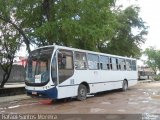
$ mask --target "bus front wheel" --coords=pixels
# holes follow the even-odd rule
[[[78,90],[78,94],[77,99],[81,101],[86,99],[87,95],[87,89],[85,85],[81,84],[80,83]]]
[[[122,91],[126,91],[128,88],[128,84],[126,80],[124,80],[123,83],[122,87]]]

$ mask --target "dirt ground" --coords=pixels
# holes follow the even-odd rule
[[[0,114],[34,114],[32,113],[39,114],[160,114],[160,82],[153,82],[149,83],[139,83],[135,86],[134,87],[130,87],[126,92],[122,92],[119,90],[110,91],[102,93],[97,94],[94,96],[89,96],[86,100],[82,101],[77,101],[76,99],[68,100],[70,101],[65,100],[61,100],[57,102],[54,102],[50,104],[46,104],[40,99],[34,98],[30,98],[26,100],[13,101],[11,102],[0,103]]]

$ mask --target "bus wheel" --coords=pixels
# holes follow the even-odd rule
[[[122,87],[122,91],[126,91],[128,88],[128,84],[126,80],[124,80],[123,83]]]
[[[78,94],[77,99],[81,101],[86,99],[87,95],[87,89],[85,85],[81,84],[80,83],[78,90]]]

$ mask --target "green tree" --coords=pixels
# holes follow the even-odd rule
[[[126,10],[117,9],[116,10],[117,6],[115,6],[116,0],[33,0],[22,0],[18,1],[14,0],[5,0],[7,1],[0,0],[2,8],[0,7],[2,10],[7,8],[7,12],[1,12],[0,17],[4,21],[13,25],[19,32],[23,37],[23,39],[26,44],[28,51],[30,51],[29,47],[30,43],[39,46],[49,45],[55,43],[61,45],[70,46],[85,49],[92,50],[114,54],[126,56],[130,56],[135,57],[139,56],[140,52],[140,46],[145,40],[143,36],[147,34],[146,27],[143,21],[139,16],[139,8],[137,7],[131,6],[125,9]],[[134,29],[136,29],[140,32],[133,34]],[[10,9],[15,12],[10,12],[9,13]]]
[[[147,34],[146,26],[142,19],[139,16],[139,7],[131,6],[123,10],[116,6],[115,7],[116,0],[0,0],[0,26],[2,27],[6,25],[12,28],[11,29],[7,28],[8,33],[14,33],[11,31],[15,30],[17,35],[26,45],[28,52],[30,52],[30,45],[35,45],[39,46],[50,45],[54,43],[61,45],[70,46],[78,48],[97,51],[119,55],[137,57],[140,53],[140,46],[145,40],[143,36]],[[11,34],[9,39],[16,40],[15,44],[19,45],[16,38],[14,34]],[[1,44],[5,44],[5,40],[8,44],[12,43],[7,41],[7,39],[3,39]],[[134,35],[133,32],[136,28],[139,32]],[[13,55],[16,52],[12,51]]]
[[[39,45],[37,46],[42,46],[51,44],[55,43],[61,45],[70,46],[85,49],[94,50],[98,51],[98,49],[97,45],[98,41],[104,42],[107,38],[109,40],[112,35],[113,37],[113,34],[115,30],[116,22],[114,14],[111,9],[114,5],[115,1],[113,0],[84,0],[86,1],[80,0],[34,0],[36,1],[28,0],[21,0],[23,1],[18,1],[17,14],[17,18],[22,20],[21,25],[26,31],[26,32],[28,36],[34,39],[31,39],[31,43]]]
[[[139,9],[141,8],[134,6],[130,6],[124,10],[120,10],[116,11],[117,15],[117,20],[118,22],[116,30],[114,35],[107,44],[103,44],[101,48],[100,46],[101,51],[107,52],[108,53],[120,55],[124,56],[135,57],[140,57],[141,53],[141,51],[140,47],[145,41],[145,40],[144,36],[147,35],[147,26],[145,26],[145,22],[139,17]],[[136,30],[136,34],[135,32]]]
[[[151,69],[152,67],[152,69],[156,74],[157,70],[160,70],[160,50],[156,50],[155,48],[151,47],[149,48],[147,48],[144,52],[144,54],[148,57],[146,62],[144,63],[147,64]]]
[[[18,35],[19,33],[22,37],[24,43],[26,44],[28,52],[30,52],[30,42],[29,38],[26,33],[25,34],[24,28],[21,27],[21,20],[16,17],[17,13],[16,10],[17,12],[17,8],[18,2],[17,4],[16,0],[0,0],[0,23],[4,22],[6,24],[11,25],[11,27],[13,27],[17,32],[18,30]],[[0,25],[3,26],[3,24]],[[11,30],[12,32],[12,29]]]
[[[33,38],[31,43],[41,46],[47,45],[55,43],[60,45],[71,46],[73,47],[97,51],[114,54],[126,56],[139,57],[141,52],[140,45],[144,43],[145,41],[144,37],[147,33],[147,28],[143,20],[139,16],[139,8],[135,6],[130,6],[124,10],[118,9],[114,9],[116,1],[110,0],[84,0],[86,1],[80,0],[60,0],[62,1],[54,0],[49,0],[35,1],[29,0],[27,1],[23,0],[18,3],[19,7],[17,7],[17,18],[22,20],[21,25],[26,28],[26,32],[29,37]],[[135,34],[134,31],[139,31]]]
[[[25,44],[26,42],[27,47],[29,44],[27,45],[28,39],[23,31],[23,30],[19,25],[20,21],[18,21],[15,17],[15,10],[16,8],[14,2],[16,1],[12,0],[0,0],[0,66],[3,71],[4,71],[3,78],[0,84],[1,89],[2,88],[9,78],[12,68],[13,62],[15,55],[16,51],[17,51],[21,44],[21,43],[23,37]],[[30,48],[27,49],[30,50]]]
[[[19,32],[17,31],[9,24],[7,24],[3,22],[1,22],[0,25],[0,68],[4,71],[3,76],[3,78],[0,85],[0,88],[3,88],[5,83],[6,83],[10,76],[11,70],[12,70],[13,62],[15,55],[16,51],[17,51],[21,44],[21,39],[20,34],[16,34]]]

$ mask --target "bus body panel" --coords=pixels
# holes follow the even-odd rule
[[[62,98],[73,97],[77,96],[78,86],[79,85],[73,85],[71,86],[63,86],[57,87],[58,94],[57,98],[60,99]]]
[[[89,83],[88,84],[90,89],[90,93],[95,93],[103,91],[117,89],[122,88],[123,80],[125,80],[125,78],[128,82],[128,86],[132,86],[136,84],[137,84],[137,72],[123,71],[113,71],[115,72],[108,70],[110,71],[105,71],[99,72],[96,70],[89,70],[91,71],[85,70],[75,70],[74,75],[70,78],[62,83],[63,84],[58,85],[58,98],[72,97],[77,96],[78,86],[83,82]],[[72,80],[74,80],[74,84],[71,83]],[[82,74],[81,76],[79,75]],[[94,77],[97,76],[99,77]],[[99,79],[94,79],[97,78]]]

